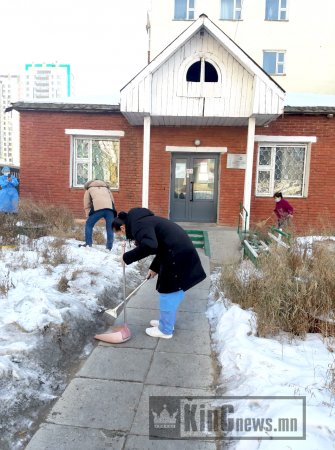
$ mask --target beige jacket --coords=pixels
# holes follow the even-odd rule
[[[113,209],[113,204],[114,200],[113,195],[108,186],[104,181],[100,180],[94,180],[86,182],[84,186],[85,190],[84,199],[84,206],[86,217],[88,217],[89,213],[92,208],[96,211],[103,209]]]

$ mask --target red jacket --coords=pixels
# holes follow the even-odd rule
[[[274,210],[275,213],[278,218],[279,219],[287,217],[289,215],[293,215],[293,208],[289,203],[289,202],[282,198],[279,202],[276,202],[276,206]]]

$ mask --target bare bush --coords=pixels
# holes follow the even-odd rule
[[[33,238],[36,238],[45,235],[51,234],[59,236],[66,236],[74,229],[74,218],[71,212],[67,208],[60,206],[52,205],[44,203],[37,203],[25,200],[20,201],[19,213],[17,218],[21,224],[20,227],[22,232]]]
[[[237,266],[224,271],[221,280],[222,284],[221,288],[232,301],[239,304],[246,309],[250,308],[257,314],[257,329],[259,335],[264,336],[277,334],[282,330],[295,335],[303,335],[310,331],[326,332],[319,327],[316,331],[316,324],[320,323],[320,318],[333,318],[335,303],[335,261],[334,254],[325,247],[319,247],[311,254],[302,246],[295,245],[290,251],[276,246],[271,246],[269,253],[262,255],[259,259],[258,270],[250,273],[247,281],[241,279]]]
[[[46,246],[42,249],[41,253],[42,260],[43,265],[55,267],[62,264],[69,264],[73,261],[69,258],[69,256],[66,249],[63,245],[54,247],[50,246]]]
[[[7,296],[9,290],[13,287],[14,287],[12,280],[10,276],[10,271],[8,270],[0,279],[0,295],[5,296]]]
[[[66,275],[63,274],[59,280],[57,284],[57,288],[59,292],[66,292],[68,290],[69,286],[69,281],[66,276]]]

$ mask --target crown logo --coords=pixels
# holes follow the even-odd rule
[[[179,411],[178,410],[174,412],[174,413],[170,415],[166,407],[168,405],[164,404],[163,409],[160,414],[158,414],[154,411],[152,409],[153,420],[155,429],[171,429],[176,427],[176,423],[177,419],[176,417]]]

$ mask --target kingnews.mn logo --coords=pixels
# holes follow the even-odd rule
[[[289,440],[306,440],[306,396],[275,396],[247,397],[243,396],[227,397],[209,397],[149,396],[149,439],[205,439],[250,440],[254,439]],[[285,416],[281,412],[285,410]]]

